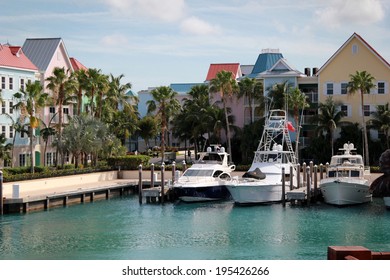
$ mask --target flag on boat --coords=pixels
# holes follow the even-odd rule
[[[287,129],[292,132],[296,131],[295,130],[294,126],[293,125],[289,120],[287,123]]]

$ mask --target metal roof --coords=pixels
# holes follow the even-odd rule
[[[1,45],[0,43],[0,67],[9,67],[36,71],[38,70],[36,66],[32,63],[24,53],[21,47],[17,46]]]
[[[26,40],[22,48],[27,57],[37,66],[40,71],[45,71],[54,55],[56,50],[63,39],[59,38],[39,38],[37,39],[26,39]]]
[[[284,56],[280,53],[276,53],[272,52],[273,53],[263,53],[259,54],[258,58],[253,68],[251,75],[255,76],[255,75],[271,69],[271,67],[275,65],[276,62],[280,60]]]
[[[217,73],[223,70],[232,73],[232,78],[235,79],[240,77],[241,75],[241,71],[239,63],[222,63],[218,64],[210,64],[209,70],[206,79],[206,81],[210,81],[215,78]]]
[[[172,83],[171,85],[170,83],[170,88],[179,94],[186,94],[195,86],[205,84],[203,83]]]

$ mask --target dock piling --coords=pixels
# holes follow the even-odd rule
[[[142,204],[142,165],[140,164],[138,168],[139,172],[139,179],[138,186],[139,200],[139,204]]]
[[[0,169],[0,215],[3,215],[4,213],[4,208],[3,191],[3,173]]]
[[[285,169],[286,168],[282,167],[282,179],[283,177],[282,182],[282,204],[284,208],[286,205],[286,198],[285,183]]]
[[[161,167],[161,204],[164,204],[164,192],[165,176],[164,177],[165,170],[165,164],[163,163]]]
[[[306,172],[306,178],[307,178],[306,182],[307,186],[307,195],[306,193],[307,199],[307,205],[310,205],[311,192],[310,177],[310,167],[307,167]]]

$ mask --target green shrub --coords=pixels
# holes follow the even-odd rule
[[[128,156],[114,157],[108,158],[107,161],[108,166],[110,166],[115,169],[130,170],[137,170],[140,164],[143,166],[147,167],[149,164],[150,157],[149,156],[141,155],[126,155]]]

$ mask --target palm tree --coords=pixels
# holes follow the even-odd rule
[[[164,161],[165,143],[165,134],[167,130],[168,126],[169,120],[175,113],[179,111],[180,107],[180,102],[175,98],[178,92],[173,91],[171,87],[166,86],[162,86],[152,90],[151,93],[153,100],[147,101],[147,108],[148,114],[154,112],[156,117],[160,120],[161,128],[161,143],[162,161]]]
[[[307,102],[307,98],[305,94],[301,92],[298,88],[294,88],[287,96],[286,94],[287,103],[289,107],[293,112],[293,116],[295,123],[297,127],[295,145],[296,143],[295,152],[297,158],[298,160],[298,148],[300,132],[300,111],[305,109],[306,108],[310,106]]]
[[[150,148],[149,140],[157,136],[158,130],[158,125],[156,121],[156,119],[151,116],[146,116],[140,120],[139,123],[139,136],[141,136],[144,140],[147,148]]]
[[[42,121],[41,122],[41,123],[44,127],[40,132],[45,143],[44,150],[44,166],[46,166],[46,160],[47,162],[46,155],[47,147],[49,139],[49,137],[53,136],[56,134],[56,130],[51,125],[57,114],[56,112],[50,119],[48,124],[46,126],[46,123]]]
[[[35,81],[33,84],[30,80],[26,85],[26,89],[21,91],[14,94],[14,98],[18,101],[14,106],[15,109],[21,109],[21,115],[29,118],[29,130],[30,142],[31,164],[31,173],[35,172],[34,171],[34,150],[33,148],[34,130],[39,124],[39,118],[35,115],[40,109],[44,107],[48,98],[48,94],[43,93],[43,88],[39,81]]]
[[[383,132],[385,135],[385,141],[387,149],[389,149],[390,148],[389,144],[390,126],[390,116],[389,103],[384,104],[386,105],[377,105],[376,107],[376,111],[371,113],[371,114],[373,118],[369,122],[369,126]]]
[[[3,134],[0,134],[0,159],[7,161],[11,160],[12,162],[12,159],[10,155],[10,150],[11,150],[13,146],[11,143],[7,143],[6,145],[7,140]]]
[[[100,99],[102,100],[103,91],[107,85],[108,81],[107,76],[102,74],[100,69],[89,68],[87,71],[87,78],[85,86],[86,88],[86,95],[90,100],[90,113],[93,117],[96,113],[95,110],[96,94],[97,94],[101,95]]]
[[[369,163],[369,159],[368,140],[367,132],[364,113],[364,94],[369,94],[371,89],[376,87],[373,82],[375,78],[370,74],[365,71],[356,71],[356,73],[350,75],[350,81],[348,84],[348,91],[351,95],[359,91],[361,104],[362,122],[363,131],[364,137],[365,163],[368,167]]]
[[[77,83],[77,89],[76,93],[77,99],[77,108],[76,115],[80,115],[82,111],[81,105],[82,107],[83,88],[85,90],[88,77],[87,78],[87,73],[84,69],[80,69],[72,73],[72,75]]]
[[[245,77],[245,78],[238,82],[239,89],[238,98],[245,97],[248,101],[249,108],[250,114],[250,123],[252,123],[254,118],[253,116],[252,103],[256,100],[260,100],[262,96],[263,92],[263,83],[253,78],[251,78]]]
[[[11,126],[12,126],[14,132],[13,135],[12,145],[11,156],[11,165],[9,166],[13,167],[14,151],[15,144],[17,133],[24,133],[28,134],[29,130],[25,128],[26,126],[26,124],[21,120],[21,116],[19,116],[15,121],[12,116],[6,113],[5,115],[11,120],[12,124]]]
[[[277,83],[272,86],[272,87],[268,89],[268,97],[272,100],[271,104],[270,109],[279,109],[283,110],[285,107],[285,96],[287,95],[290,84],[286,81],[282,83]]]
[[[321,133],[326,132],[331,148],[331,156],[335,155],[334,154],[334,132],[341,122],[342,117],[345,115],[344,111],[339,110],[339,107],[343,104],[340,102],[334,101],[330,95],[325,101],[325,103],[319,103],[319,114],[314,116],[312,120],[313,124],[317,125],[316,130],[317,134]]]
[[[55,104],[58,109],[58,115],[59,119],[58,124],[58,141],[60,150],[61,158],[61,166],[65,165],[64,164],[64,147],[61,145],[62,141],[63,119],[63,106],[69,104],[74,101],[75,98],[74,93],[77,87],[74,77],[69,75],[69,71],[65,71],[65,68],[55,67],[52,75],[45,80],[48,81],[47,88],[52,91],[53,95],[52,98]],[[58,148],[57,151],[58,154]]]
[[[231,144],[230,125],[228,117],[227,103],[228,99],[232,98],[234,94],[238,93],[239,89],[236,81],[233,77],[233,74],[234,73],[222,70],[216,74],[216,77],[210,81],[210,93],[218,93],[220,94],[223,105],[225,115],[226,129],[227,138],[228,146],[228,152],[230,156],[230,160],[233,161],[232,156]]]

